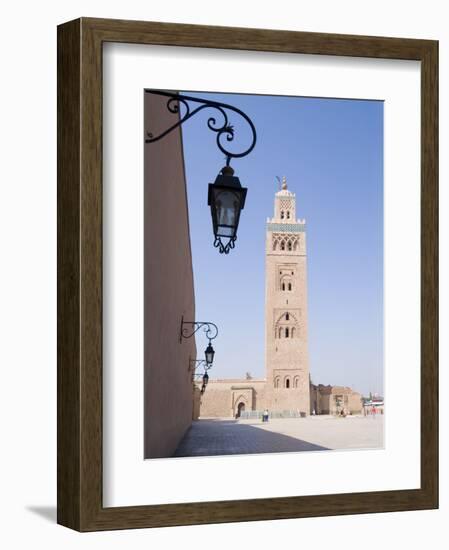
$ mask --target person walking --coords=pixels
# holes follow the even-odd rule
[[[263,413],[262,420],[264,422],[268,422],[269,416],[269,414],[268,409],[265,409]]]

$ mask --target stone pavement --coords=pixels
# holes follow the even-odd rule
[[[258,420],[202,419],[193,422],[174,454],[175,457],[270,453],[332,450],[339,449],[383,448],[383,416],[373,417],[355,417],[337,418],[329,416],[310,416],[302,419],[272,419],[266,424]]]

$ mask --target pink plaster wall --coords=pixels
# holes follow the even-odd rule
[[[172,455],[184,434],[191,424],[193,412],[193,391],[188,358],[196,358],[195,338],[179,340],[181,318],[195,320],[195,305],[186,190],[181,130],[177,129],[157,142],[144,145],[144,382],[144,438],[145,458],[166,457]],[[167,99],[144,93],[145,111],[145,129],[156,133],[174,123],[177,116],[169,113],[165,107]],[[139,182],[129,181],[125,185],[139,185]]]

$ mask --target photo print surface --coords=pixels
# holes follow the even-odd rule
[[[384,428],[383,289],[383,101],[156,90],[144,90],[144,458],[156,458],[366,449],[382,449]]]

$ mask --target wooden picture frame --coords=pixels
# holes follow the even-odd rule
[[[82,18],[58,26],[58,426],[58,523],[80,531],[170,526],[181,525],[430,509],[438,507],[438,140],[438,42],[428,40],[372,37],[130,21]],[[421,489],[416,489],[227,501],[104,508],[102,501],[102,46],[104,42],[114,42],[324,55],[413,60],[421,61],[421,420]]]

